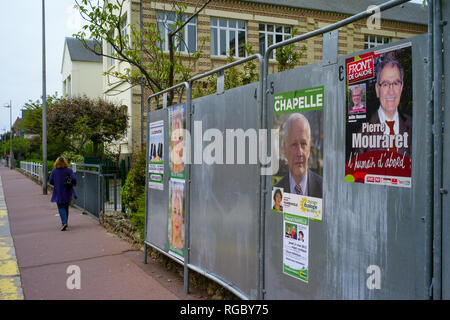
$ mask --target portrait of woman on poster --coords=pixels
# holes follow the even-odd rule
[[[285,237],[287,238],[291,238],[291,228],[288,224],[286,228],[287,231],[285,233]]]
[[[172,122],[172,127],[171,148],[172,146],[171,155],[171,161],[170,163],[171,171],[176,174],[182,173],[184,169],[183,150],[183,137],[181,117],[179,116],[175,116]]]
[[[283,212],[283,206],[281,205],[282,199],[282,193],[280,189],[276,189],[274,193],[274,198],[273,196],[274,203],[273,210]]]
[[[352,99],[352,106],[350,107],[349,114],[365,113],[366,111],[366,101],[365,103],[366,96],[365,91],[366,93],[366,84],[362,83],[364,84],[359,84],[352,86],[349,87],[351,99]]]
[[[184,248],[183,223],[183,209],[181,196],[174,192],[172,199],[171,222],[170,243],[171,247],[181,250]]]
[[[302,231],[299,231],[298,234],[298,239],[299,241],[304,242],[304,235]]]

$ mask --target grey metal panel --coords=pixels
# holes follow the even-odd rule
[[[444,145],[443,148],[443,188],[448,191],[450,191],[450,113],[450,85],[448,79],[450,75],[450,41],[444,41],[444,59],[443,63],[444,67],[445,85],[445,94],[444,99],[445,113],[444,117],[445,127],[445,134],[443,140]],[[442,228],[443,231],[442,236],[442,299],[450,300],[450,195],[446,193],[443,197],[442,210],[443,219]],[[449,22],[450,20],[450,3],[447,1],[442,1],[442,20]],[[443,28],[443,39],[450,40],[450,25],[448,22]]]
[[[309,284],[304,283],[289,276],[283,274],[283,218],[282,214],[271,212],[272,200],[269,195],[266,200],[265,237],[265,278],[264,278],[266,294],[264,299],[300,299],[323,298],[320,292],[327,293],[318,283],[323,276],[314,271],[310,271],[309,275],[310,277]],[[273,94],[267,94],[268,104],[268,120],[269,126],[273,125],[273,98],[274,94],[324,85],[323,74],[321,64],[315,64],[279,73],[268,76],[268,88],[274,88]],[[317,241],[318,235],[324,232],[316,230],[324,224],[310,223],[310,245],[309,266],[315,266],[323,263],[325,251],[322,249],[311,249],[317,245],[323,246],[322,241]],[[270,191],[272,188],[272,177],[268,175],[266,183]],[[330,105],[329,99],[326,95],[324,99],[326,107]],[[328,93],[327,88],[325,88],[325,95]],[[320,255],[316,254],[320,251]]]
[[[85,185],[84,176],[83,172],[77,171],[75,175],[77,179],[77,184],[74,188],[75,191],[77,195],[77,199],[73,199],[73,204],[81,208],[84,208],[85,189],[84,191]]]
[[[85,193],[86,191],[85,208],[84,206],[85,211],[91,214],[98,219],[100,211],[100,205],[99,201],[101,193],[99,189],[100,187],[100,180],[99,182],[100,177],[98,172],[85,172]]]
[[[338,41],[339,29],[323,34],[323,55],[322,59],[324,64],[326,65],[331,64],[335,64],[337,63],[338,51]]]
[[[148,121],[153,122],[161,120],[164,120],[164,190],[159,190],[151,189],[146,186],[148,193],[147,229],[146,242],[154,245],[167,252],[168,248],[167,244],[168,238],[169,191],[168,178],[169,169],[168,152],[169,139],[168,124],[168,113],[167,109],[162,109],[160,110],[152,111]]]
[[[255,299],[257,295],[258,275],[258,228],[259,212],[258,212],[260,180],[258,165],[254,164],[238,165],[216,164],[209,165],[204,162],[201,164],[192,164],[191,169],[191,179],[190,232],[191,236],[190,247],[190,263],[214,275],[238,288],[249,297]],[[241,129],[245,130],[259,128],[258,119],[259,106],[254,96],[258,84],[251,84],[246,86],[229,90],[220,95],[215,94],[197,99],[193,101],[194,110],[193,119],[193,126],[196,121],[201,121],[203,133],[210,128],[219,129],[225,138],[225,129]],[[192,134],[192,141],[196,142],[202,137]],[[211,143],[204,141],[202,150]],[[224,138],[224,155],[225,156],[226,143]],[[246,156],[248,160],[248,147]]]
[[[422,59],[426,54],[426,37],[420,36],[409,40],[413,42],[413,129],[413,148],[412,189],[350,183],[344,182],[345,153],[345,81],[338,81],[339,66],[345,66],[345,57],[339,57],[338,64],[323,67],[320,63],[269,76],[268,83],[274,82],[275,93],[323,85],[325,86],[324,134],[323,207],[323,222],[310,222],[309,265],[309,282],[305,283],[282,274],[282,216],[271,212],[270,199],[266,199],[265,279],[266,299],[424,299],[424,224],[421,219],[424,211],[424,193],[422,187],[425,182],[425,148],[421,138],[424,134],[426,96],[423,90],[426,86],[424,76],[426,70]],[[371,265],[378,265],[381,271],[381,289],[370,290],[365,286],[368,277],[367,268]],[[273,109],[273,95],[268,94],[269,110]],[[273,113],[269,111],[269,123],[273,122]],[[268,178],[268,186],[272,183]]]

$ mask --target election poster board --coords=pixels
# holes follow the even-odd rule
[[[304,217],[285,213],[283,221],[283,231],[284,235],[283,242],[283,273],[308,283],[308,273],[309,237],[309,219]]]
[[[182,260],[184,259],[184,237],[185,233],[184,224],[185,200],[185,182],[186,181],[174,178],[169,179],[169,205],[168,228],[168,250],[170,254]]]
[[[169,138],[170,142],[169,149],[169,177],[172,178],[185,179],[184,148],[184,131],[186,128],[186,105],[182,104],[168,109],[168,114]]]
[[[276,94],[274,98],[274,129],[279,129],[280,142],[279,140],[280,151],[279,168],[278,172],[273,174],[272,189],[272,212],[288,213],[305,217],[318,221],[322,221],[322,186],[323,158],[323,121],[324,99],[324,86],[308,88]]]
[[[162,119],[161,121],[151,122],[149,125],[149,153],[148,183],[150,188],[158,190],[164,190],[164,123]]]
[[[413,107],[412,94],[412,53],[411,42],[397,46],[373,51],[346,59],[346,74],[347,78],[346,93],[346,150],[345,181],[351,182],[411,188],[412,149],[412,111]]]

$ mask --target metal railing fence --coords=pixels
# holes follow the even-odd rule
[[[38,163],[33,162],[29,162],[21,161],[20,163],[20,167],[21,169],[35,178],[39,180],[38,181],[42,182],[42,169],[43,165]]]

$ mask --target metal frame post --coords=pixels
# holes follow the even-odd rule
[[[442,142],[443,125],[442,121],[443,117],[442,100],[442,77],[443,73],[442,52],[442,35],[441,0],[433,0],[433,50],[434,54],[433,61],[433,90],[434,112],[434,171],[433,175],[434,179],[434,200],[433,221],[434,225],[433,232],[433,299],[440,300],[442,293],[442,196],[441,192],[442,186],[442,167],[443,163],[442,154],[443,149]]]
[[[426,126],[426,151],[427,163],[426,167],[427,175],[425,190],[426,211],[424,216],[425,220],[425,255],[426,259],[424,267],[425,277],[424,290],[425,288],[424,296],[429,299],[433,296],[431,288],[433,272],[433,232],[432,214],[433,208],[433,134],[432,130],[433,120],[433,18],[434,14],[433,9],[433,1],[428,1],[428,31],[427,35],[428,39],[427,78],[427,95]]]

